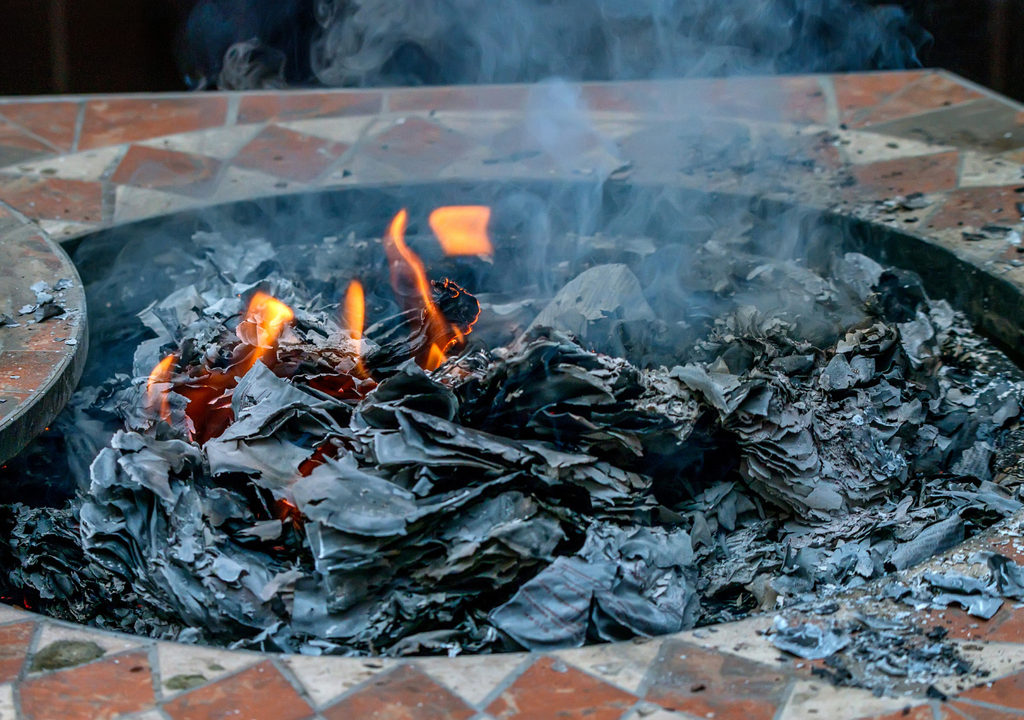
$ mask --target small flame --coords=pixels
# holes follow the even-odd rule
[[[435,370],[443,364],[447,359],[443,351],[437,345],[432,343],[430,347],[428,355],[424,369],[431,371]]]
[[[402,295],[402,286],[411,282],[416,291],[415,308],[422,311],[428,331],[439,332],[442,327],[447,327],[447,323],[434,301],[432,289],[421,260],[406,244],[404,239],[408,217],[408,212],[404,208],[395,216],[389,228],[384,244],[389,263],[392,286],[398,295]]]
[[[436,209],[430,214],[429,223],[447,256],[477,255],[493,255],[493,249],[487,230],[491,215],[491,208],[484,206],[450,206]]]
[[[262,292],[257,292],[250,302],[246,317],[246,321],[256,325],[256,333],[254,345],[265,350],[273,347],[281,333],[285,324],[294,319],[294,313],[287,305],[267,294]]]
[[[152,412],[159,412],[159,417],[171,425],[171,415],[168,394],[169,388],[163,386],[169,383],[178,357],[174,353],[166,357],[157,364],[148,377],[146,387],[146,405]]]
[[[347,288],[345,299],[345,318],[351,339],[355,341],[361,340],[365,321],[365,302],[363,286],[358,280],[352,280]]]

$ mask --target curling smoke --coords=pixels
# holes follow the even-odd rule
[[[239,89],[274,82],[283,75],[276,64],[287,55],[289,81],[298,78],[331,86],[358,86],[530,82],[556,76],[571,80],[618,80],[678,76],[715,76],[749,73],[826,72],[917,67],[917,51],[928,38],[897,6],[872,6],[849,0],[501,0],[309,0],[292,0],[284,13],[278,0],[204,0],[190,22],[189,53],[210,78],[220,73],[221,85]],[[281,43],[281,55],[267,51]],[[242,44],[228,52],[229,40]],[[272,60],[272,67],[258,67]]]

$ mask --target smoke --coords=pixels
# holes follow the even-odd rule
[[[849,0],[500,0],[225,0],[203,0],[190,21],[188,43],[191,62],[210,79],[219,75],[231,44],[255,40],[286,55],[288,82],[358,87],[400,85],[533,82],[556,76],[570,80],[613,80],[762,73],[829,72],[918,67],[917,51],[930,38],[896,6],[870,6]],[[276,72],[242,72],[240,77],[276,76]]]

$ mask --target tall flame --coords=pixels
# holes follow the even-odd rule
[[[484,206],[449,206],[436,209],[430,214],[429,223],[446,255],[452,256],[473,255],[493,255],[493,249],[487,230],[491,215],[491,208]]]
[[[285,324],[294,319],[294,313],[288,306],[275,298],[263,292],[257,292],[251,300],[245,320],[252,323],[256,326],[255,342],[249,343],[264,350],[272,348],[283,330]]]
[[[352,280],[347,288],[344,305],[344,318],[347,324],[350,337],[355,341],[361,340],[365,322],[365,302],[363,286],[358,280]]]
[[[409,214],[404,208],[395,217],[390,225],[385,239],[384,246],[389,262],[392,286],[398,295],[402,295],[402,286],[411,282],[415,290],[417,296],[414,300],[416,307],[424,312],[427,326],[444,324],[445,322],[433,299],[433,293],[421,259],[407,247],[404,239]]]
[[[170,381],[177,359],[175,353],[166,357],[155,366],[148,377],[146,387],[146,407],[153,412],[159,412],[159,416],[167,423],[171,424],[171,415],[168,394],[169,388],[165,387]]]

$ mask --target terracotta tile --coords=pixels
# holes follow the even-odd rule
[[[1024,201],[1024,193],[1014,193],[1014,188],[1019,186],[969,188],[959,189],[950,193],[940,209],[928,221],[928,227],[940,230],[965,226],[978,227],[993,223],[1017,224],[1020,218],[1020,214],[1015,207],[1016,203]]]
[[[477,712],[456,696],[410,665],[402,665],[392,671],[379,675],[369,684],[321,713],[328,720],[349,720],[357,718],[373,718],[377,720],[467,720]]]
[[[68,101],[42,102],[10,103],[0,105],[0,115],[64,151],[70,151],[73,146],[80,103]]]
[[[0,627],[0,683],[11,681],[17,677],[24,663],[35,627],[35,623],[27,622]],[[0,412],[4,411],[0,405]]]
[[[122,98],[103,100],[92,100],[87,103],[79,146],[81,150],[136,141],[166,135],[205,129],[222,125],[226,119],[227,109],[227,97],[208,95],[160,99]]]
[[[862,118],[856,125],[863,126],[880,123],[966,102],[984,98],[982,94],[936,73],[930,73],[911,84]]]
[[[694,645],[677,641],[667,641],[651,671],[652,681],[646,699],[669,709],[681,711],[703,717],[713,712],[716,718],[743,718],[747,720],[771,720],[775,715],[789,681],[785,673],[773,667],[731,655],[702,649]]]
[[[373,158],[410,174],[419,175],[433,175],[453,162],[473,145],[473,141],[464,135],[414,116],[380,134],[369,143],[365,152]]]
[[[929,155],[878,162],[854,167],[852,173],[858,184],[847,189],[847,196],[862,199],[880,199],[917,192],[924,193],[931,193],[953,190],[957,185],[959,152],[946,152]]]
[[[976,687],[961,693],[961,698],[1020,710],[1024,710],[1024,672]]]
[[[830,76],[835,89],[841,119],[847,119],[855,113],[878,105],[895,93],[921,78],[926,73],[922,71],[900,71],[898,72],[882,72],[839,74]]]
[[[750,77],[723,79],[711,83],[703,97],[713,114],[753,119],[780,120],[803,123],[824,121],[826,114],[826,100],[817,79],[813,77],[777,77]]]
[[[143,146],[132,145],[110,178],[111,182],[149,189],[161,189],[196,196],[212,193],[222,162],[210,157]]]
[[[0,199],[29,217],[56,220],[66,220],[88,222],[102,219],[102,185],[97,182],[87,182],[54,178],[10,178],[2,177],[0,181]]]
[[[339,157],[349,148],[347,144],[334,142],[271,125],[240,150],[231,163],[236,166],[260,171],[300,182],[309,182],[317,178]]]
[[[43,142],[29,135],[22,130],[6,122],[0,121],[0,146],[12,148],[16,148],[34,153],[53,153],[53,149]]]
[[[388,98],[389,110],[393,112],[439,110],[516,110],[525,107],[530,90],[524,86],[454,86],[450,87],[419,88],[399,90],[390,90]]]
[[[934,714],[931,705],[920,705],[916,707],[908,707],[902,710],[892,713],[881,715],[865,716],[857,720],[934,720]]]
[[[222,720],[227,717],[236,720],[302,720],[313,715],[313,710],[285,678],[268,660],[238,674],[181,695],[163,705],[164,712],[174,720]]]
[[[12,415],[21,408],[23,403],[35,396],[31,393],[18,393],[10,392],[0,388],[0,400],[4,401],[0,403],[0,422]]]
[[[59,671],[27,680],[20,685],[21,715],[24,720],[109,720],[119,715],[142,711],[153,706],[154,700],[151,672],[145,652],[133,652],[71,669]]]
[[[943,714],[942,720],[978,720],[1021,720],[1021,715],[1016,712],[983,707],[954,701],[948,704],[952,711],[947,714]]]
[[[375,114],[381,112],[383,93],[376,91],[338,91],[320,93],[288,92],[248,95],[242,97],[237,122],[241,124],[275,121],[287,121],[318,117],[364,114]]]
[[[637,113],[664,111],[678,105],[677,99],[680,94],[680,85],[685,85],[691,92],[694,85],[706,85],[707,81],[666,82],[658,83],[661,93],[655,90],[654,83],[642,82],[591,83],[581,85],[581,97],[586,107],[592,110]]]
[[[0,357],[0,393],[29,393],[34,391],[51,375],[62,360],[64,356],[63,352],[55,351],[5,351]]]
[[[487,707],[486,712],[498,720],[546,720],[550,718],[574,718],[590,720],[617,720],[637,701],[635,696],[551,658],[543,658],[529,668],[495,700]]]

